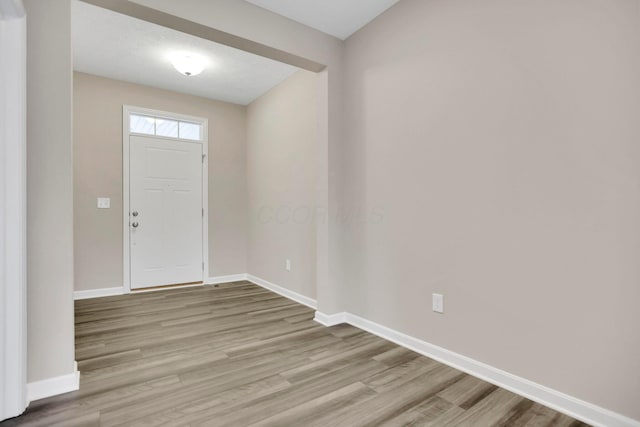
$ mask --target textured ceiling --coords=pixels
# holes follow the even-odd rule
[[[371,21],[400,0],[245,0],[251,3],[336,37],[344,40]]]
[[[72,21],[72,31],[74,70],[110,78],[244,105],[248,104],[293,74],[297,68],[265,58],[100,8],[77,0],[73,2]],[[202,74],[192,77],[183,76],[174,69],[169,59],[170,54],[182,51],[190,52],[206,58],[208,64]]]

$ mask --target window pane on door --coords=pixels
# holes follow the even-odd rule
[[[161,119],[157,118],[156,121],[156,136],[171,137],[178,138],[178,122],[171,120]]]
[[[180,130],[179,136],[181,139],[196,140],[202,140],[201,130],[202,126],[200,124],[185,122],[179,122],[179,132]]]
[[[153,135],[155,134],[155,120],[153,117],[136,115],[131,114],[130,117],[130,132],[135,133]]]

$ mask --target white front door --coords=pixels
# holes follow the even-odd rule
[[[202,144],[152,137],[130,136],[130,212],[129,217],[131,288],[135,289],[176,284],[195,283],[203,281],[203,249]]]

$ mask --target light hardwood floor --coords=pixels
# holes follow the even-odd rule
[[[247,282],[76,301],[76,356],[81,374],[80,391],[34,402],[22,416],[0,424],[4,426],[23,425],[37,426],[148,425],[186,426],[407,426],[583,426],[580,422],[353,327],[344,325],[326,328],[314,322],[312,310]]]

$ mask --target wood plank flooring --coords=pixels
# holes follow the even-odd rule
[[[314,322],[312,310],[247,282],[173,290],[76,301],[76,356],[81,374],[80,391],[33,402],[23,416],[3,422],[1,426],[140,426],[145,425],[188,426],[451,426],[584,426],[580,422],[353,327],[345,325],[326,328]]]

